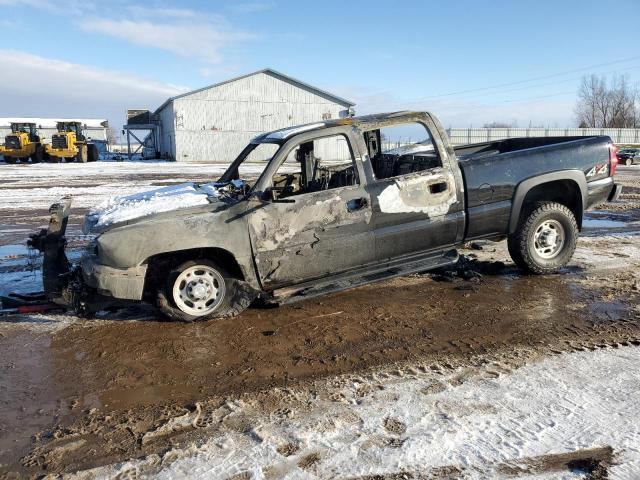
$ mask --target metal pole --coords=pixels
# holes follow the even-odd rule
[[[130,133],[128,129],[127,130],[127,144],[128,160],[131,161],[131,150],[130,137]]]

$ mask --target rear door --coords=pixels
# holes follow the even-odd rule
[[[371,195],[376,255],[378,261],[451,247],[462,237],[464,225],[463,199],[459,195],[461,179],[457,178],[449,157],[441,142],[435,142],[427,126],[419,122],[414,122],[380,128],[380,148],[370,163],[373,170],[373,177],[369,189]]]

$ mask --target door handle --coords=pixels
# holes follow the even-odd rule
[[[447,190],[448,186],[449,185],[445,182],[440,182],[429,185],[429,189],[430,193],[434,194],[443,192]]]
[[[363,197],[359,198],[353,199],[347,202],[347,208],[348,212],[353,212],[361,209],[367,207],[368,203],[367,199]]]

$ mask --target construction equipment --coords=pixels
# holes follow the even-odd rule
[[[62,121],[57,123],[57,134],[52,135],[52,139],[51,144],[46,146],[46,152],[50,155],[51,161],[60,162],[63,158],[67,161],[75,161],[83,163],[97,161],[99,156],[97,147],[82,133],[82,123],[75,121]]]
[[[11,134],[6,136],[4,145],[0,145],[0,155],[4,156],[6,163],[28,162],[30,159],[32,163],[38,163],[44,160],[46,156],[45,147],[41,142],[35,123],[11,123]]]

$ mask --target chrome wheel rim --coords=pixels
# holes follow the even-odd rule
[[[225,285],[223,277],[212,267],[205,265],[198,265],[185,269],[176,279],[173,286],[173,298],[176,305],[180,310],[190,315],[201,316],[209,314],[216,310],[224,298],[225,290]]]
[[[545,259],[551,259],[557,256],[564,246],[565,240],[565,232],[564,228],[560,222],[556,220],[546,220],[537,227],[534,234],[534,248],[537,255]]]

